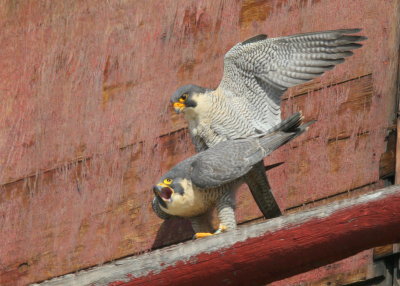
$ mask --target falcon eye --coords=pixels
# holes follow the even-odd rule
[[[187,100],[188,96],[189,95],[185,93],[185,94],[182,95],[179,99],[180,102],[185,102]]]
[[[172,179],[166,178],[168,179],[164,179],[163,183],[166,184],[171,184],[172,183]]]

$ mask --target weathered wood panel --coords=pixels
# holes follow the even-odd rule
[[[397,1],[348,1],[344,10],[341,1],[287,1],[277,0],[255,1],[99,1],[3,1],[0,5],[0,47],[2,54],[0,61],[0,174],[0,238],[0,285],[20,285],[73,271],[120,257],[189,238],[191,234],[188,224],[182,221],[163,223],[150,211],[151,186],[158,177],[175,163],[191,154],[193,149],[186,135],[182,118],[172,114],[168,104],[169,96],[179,85],[190,82],[211,87],[217,86],[221,76],[223,54],[237,42],[260,32],[275,36],[334,28],[362,27],[370,40],[346,62],[320,79],[288,92],[289,99],[283,104],[286,114],[303,106],[305,115],[319,120],[315,130],[274,155],[270,160],[286,160],[285,164],[268,173],[282,210],[366,185],[379,185],[379,160],[386,150],[385,131],[392,124],[395,78],[398,54]],[[241,190],[238,211],[239,221],[246,221],[261,216],[247,191]],[[335,83],[340,85],[305,94]],[[340,114],[348,118],[349,124],[340,119]],[[283,151],[290,151],[295,161]],[[305,164],[317,164],[317,169]],[[337,179],[345,174],[343,182]]]
[[[332,29],[332,25],[321,26],[318,15],[334,16],[326,12],[336,10],[336,4],[299,1],[291,5],[276,1],[259,1],[269,9],[264,22],[258,22],[251,18],[248,10],[256,1],[244,1],[240,3],[195,3],[186,4],[161,2],[135,3],[131,2],[79,3],[72,2],[36,5],[28,0],[14,5],[5,3],[3,8],[4,14],[2,38],[4,55],[1,75],[4,104],[2,154],[3,162],[2,182],[8,182],[44,169],[48,169],[75,159],[105,152],[114,146],[121,147],[138,141],[153,139],[172,130],[167,110],[169,96],[178,85],[188,81],[215,87],[221,76],[223,54],[236,42],[255,33],[263,31],[275,36],[299,32],[292,23],[303,22],[303,30]],[[377,25],[377,19],[393,8],[391,2],[380,6],[381,12],[372,10],[376,5],[370,4],[357,14],[352,14],[352,25],[364,27],[366,35],[372,37],[363,50],[357,52],[358,56],[349,59],[348,64],[340,66],[323,80],[321,85],[346,80],[351,77],[364,75],[379,67],[383,70],[376,74],[378,87],[387,88],[392,76],[390,64],[395,51],[391,44],[381,46],[378,42],[392,40],[394,31],[387,20]],[[350,10],[360,7],[356,1],[352,1],[341,17],[336,17],[335,27],[349,26],[346,17]],[[165,15],[163,23],[153,17],[152,11]],[[242,22],[232,21],[239,18],[242,12]],[[16,72],[15,68],[21,69],[23,74]],[[290,24],[286,19],[289,14],[291,19]],[[274,7],[283,5],[279,11]]]
[[[284,286],[288,285],[297,286],[311,286],[330,285],[334,286],[351,285],[376,285],[376,283],[383,285],[392,285],[392,269],[389,260],[384,259],[399,253],[399,243],[385,245],[361,252],[356,255],[329,265],[321,267],[311,271],[293,276],[285,279],[268,284],[268,286]]]
[[[380,155],[384,152],[380,143],[389,131],[384,126],[377,124],[375,117],[371,117],[371,113],[378,113],[381,107],[372,105],[373,92],[372,77],[368,75],[339,85],[293,98],[283,103],[284,116],[299,110],[303,111],[307,120],[314,119],[318,120],[314,127],[309,130],[301,140],[293,142],[277,151],[265,162],[283,161],[285,164],[269,172],[277,197],[279,205],[284,209],[329,196],[376,182],[379,178]]]
[[[268,286],[285,286],[289,285],[294,286],[313,286],[330,285],[334,286],[345,285],[365,280],[375,276],[374,269],[372,262],[372,250],[366,250],[346,259],[303,273],[275,282],[269,283]]]

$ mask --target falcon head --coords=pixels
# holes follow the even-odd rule
[[[204,210],[204,204],[199,195],[196,195],[196,191],[190,179],[184,178],[181,176],[172,176],[168,174],[163,177],[159,183],[153,187],[153,191],[156,195],[155,199],[156,199],[161,210],[168,215],[186,217],[195,216],[201,214]]]
[[[198,95],[202,95],[208,91],[208,89],[198,86],[190,84],[191,85],[186,85],[179,88],[172,96],[170,100],[174,108],[175,112],[179,113],[182,112],[190,108],[195,108],[198,104]]]
[[[163,179],[158,184],[153,187],[153,191],[159,203],[163,208],[168,209],[168,205],[172,205],[171,204],[176,201],[179,201],[184,194],[184,189],[180,182],[182,181],[181,179],[171,178],[168,177]]]

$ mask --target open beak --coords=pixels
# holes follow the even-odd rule
[[[171,197],[174,192],[172,188],[167,185],[163,183],[160,183],[153,187],[153,191],[157,197],[158,196],[161,197],[163,201],[171,202]]]
[[[173,105],[175,112],[178,113],[182,112],[185,108],[186,107],[184,103],[176,102],[174,102]]]

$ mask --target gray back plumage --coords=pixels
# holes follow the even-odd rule
[[[168,172],[163,178],[169,177],[172,178],[181,177],[190,179],[198,188],[214,188],[233,181],[244,175],[258,162],[273,151],[297,136],[303,133],[312,122],[299,126],[302,118],[300,113],[296,113],[273,129],[270,132],[251,138],[224,141],[181,162]]]
[[[193,161],[195,161],[198,154],[195,155],[186,159],[182,161],[176,165],[161,178],[160,181],[162,181],[167,178],[173,178],[171,179],[178,178],[190,178],[191,168]]]

